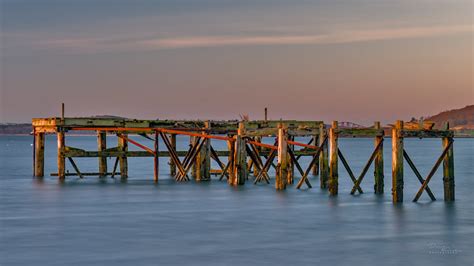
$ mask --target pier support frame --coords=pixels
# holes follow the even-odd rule
[[[201,141],[205,141],[200,151],[198,151],[195,162],[195,180],[198,181],[209,181],[210,179],[210,170],[211,160],[210,156],[211,152],[211,139],[207,138]],[[211,126],[211,125],[209,121],[205,121],[205,128],[210,130]],[[204,130],[203,134],[207,134]]]
[[[320,163],[318,159],[313,166],[312,169],[312,174],[315,175],[319,175]],[[317,134],[313,136],[312,145],[318,147],[320,142],[320,139],[319,134]]]
[[[403,167],[404,161],[403,153],[404,149],[403,132],[404,123],[399,119],[392,130],[392,201],[395,203],[399,202],[403,202],[404,175],[404,171]]]
[[[329,130],[330,153],[330,160],[329,164],[330,164],[328,185],[329,189],[330,196],[331,195],[337,195],[338,193],[338,131],[337,133],[338,127],[338,122],[333,120],[332,125],[332,126]]]

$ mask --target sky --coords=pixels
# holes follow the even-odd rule
[[[240,114],[248,114],[251,119],[263,119],[264,108],[268,107],[270,119],[333,120],[370,124],[374,121],[389,123],[398,119],[425,116],[474,103],[473,1],[442,0],[316,0],[312,1],[248,0],[129,0],[0,0],[0,122],[29,122],[34,117],[59,116],[61,103],[65,103],[67,116],[116,115],[141,119],[238,119]]]

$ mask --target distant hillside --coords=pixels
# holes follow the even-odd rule
[[[23,123],[21,124],[0,124],[0,135],[7,135],[26,134],[30,134],[31,131],[32,133],[32,125],[30,124]]]
[[[436,115],[426,118],[426,120],[430,120],[435,122],[435,128],[438,128],[442,126],[444,122],[449,122],[450,128],[462,130],[463,129],[474,129],[474,105],[470,105],[460,109],[456,109],[442,112]]]

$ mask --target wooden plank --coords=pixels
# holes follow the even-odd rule
[[[402,137],[407,138],[438,138],[451,137],[451,138],[454,136],[454,132],[449,130],[408,130],[406,129],[402,131]]]

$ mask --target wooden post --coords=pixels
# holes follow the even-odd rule
[[[154,146],[154,182],[157,183],[159,178],[159,155],[158,157],[159,151],[159,142],[158,131],[155,131]]]
[[[403,152],[404,148],[403,141],[403,136],[402,136],[404,124],[402,120],[397,120],[395,126],[392,130],[392,200],[394,203],[399,202],[403,202],[403,192],[404,182],[403,177],[404,173],[403,166],[404,161]]]
[[[234,185],[236,182],[237,184],[236,176],[235,171],[234,173],[235,165],[234,161],[235,153],[235,145],[234,141],[227,140],[229,141],[227,141],[228,151],[229,149],[228,163],[229,165],[227,170],[229,174],[228,183],[230,185]]]
[[[338,193],[338,135],[337,131],[338,127],[338,122],[333,120],[332,125],[332,126],[329,131],[330,152],[329,179],[328,183],[329,191],[330,195],[337,195]]]
[[[453,146],[452,144],[443,160],[443,172],[444,194],[444,201],[455,201],[455,190],[454,167],[454,157]],[[453,141],[452,137],[444,137],[442,140],[443,150],[447,147],[451,141]],[[446,130],[449,130],[449,125],[447,122],[446,126]]]
[[[381,136],[377,136],[376,135],[374,144],[376,148],[381,142],[379,150],[377,151],[376,156],[374,160],[374,177],[375,181],[374,186],[374,193],[377,194],[383,194],[384,192],[384,172],[383,151],[383,141],[384,137],[382,134]],[[380,121],[379,123],[378,121],[374,123],[374,128],[377,129],[381,129]]]
[[[312,168],[312,174],[315,175],[319,175],[319,161],[320,160],[316,161]],[[319,142],[320,142],[319,138],[319,134],[315,134],[313,138],[312,145],[317,146],[319,146]]]
[[[170,174],[171,176],[175,176],[176,174],[177,167],[175,163],[170,156],[169,162],[170,170]],[[170,137],[171,147],[175,152],[176,150],[176,134],[171,134]]]
[[[59,131],[57,131],[57,152],[58,150],[57,156],[58,176],[60,180],[64,180],[65,178],[65,158],[64,154],[65,150],[65,133],[61,130],[63,129],[59,129]]]
[[[235,143],[234,162],[234,172],[236,176],[235,181],[233,185],[241,185],[245,184],[245,180],[246,180],[248,175],[247,162],[247,158],[246,143],[244,138],[245,134],[245,126],[244,122],[240,122],[239,125]]]
[[[264,117],[265,121],[267,121],[267,117],[268,119],[267,114],[267,107],[265,107],[264,113]]]
[[[98,151],[101,152],[105,151],[106,149],[106,132],[104,131],[98,131],[97,134],[97,139]],[[102,156],[100,156],[99,158],[98,156],[99,168],[99,177],[105,177],[107,174],[107,158]]]
[[[126,179],[124,178],[128,178],[128,161],[127,156],[128,155],[124,154],[119,157],[120,170],[121,178]],[[128,144],[127,140],[119,137],[118,140],[118,146],[119,150],[124,152],[125,153],[128,151]],[[127,134],[121,134],[125,137],[127,137]]]
[[[45,137],[45,133],[40,132],[42,133],[35,133],[34,144],[34,176],[37,177],[44,177],[44,151]]]
[[[197,157],[199,156],[198,154],[192,163],[191,175],[193,176],[195,180],[198,180],[198,173],[200,169],[200,164],[197,163]],[[195,145],[196,145],[197,141],[197,137],[193,136],[190,136],[190,145],[191,147]]]
[[[328,141],[324,142],[325,139],[327,135],[327,133],[325,129],[325,125],[326,124],[322,123],[319,128],[320,133],[319,134],[319,144],[323,146],[322,147],[319,159],[320,171],[320,187],[323,189],[327,188],[328,184],[329,169],[328,154]]]
[[[294,182],[294,165],[288,152],[287,153],[286,157],[287,159],[287,184],[293,184]],[[288,145],[287,149],[292,149],[290,150],[294,151],[294,145]],[[287,139],[294,141],[294,136],[287,136]]]
[[[198,169],[196,173],[196,181],[210,180],[210,176],[211,160],[210,156],[211,152],[210,148],[211,146],[211,139],[207,138],[207,139],[203,140],[204,142],[203,146],[199,152],[197,156],[196,161],[199,165]],[[211,125],[210,121],[206,121],[205,124],[205,128],[210,130],[211,126]],[[207,134],[207,132],[203,132],[203,134]]]
[[[278,123],[278,160],[276,177],[275,184],[275,188],[278,190],[282,190],[286,189],[286,185],[288,173],[288,165],[287,138],[287,130],[282,123]]]

